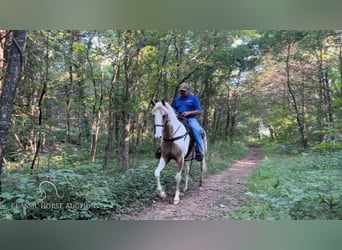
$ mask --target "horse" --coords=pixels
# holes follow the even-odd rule
[[[178,118],[176,113],[170,104],[164,101],[156,103],[152,102],[153,106],[152,113],[155,118],[155,138],[161,141],[161,149],[162,151],[158,166],[156,168],[154,173],[157,181],[157,190],[161,198],[165,200],[166,196],[160,182],[160,173],[164,168],[172,159],[176,161],[177,165],[177,169],[175,178],[176,182],[176,188],[173,202],[176,206],[180,201],[180,185],[183,166],[185,166],[185,181],[184,192],[186,192],[188,188],[188,182],[190,170],[190,163],[194,158],[194,151],[189,132],[184,125]],[[202,136],[204,151],[203,161],[199,161],[200,169],[200,180],[199,185],[202,189],[203,180],[203,176],[206,170],[205,154],[207,151],[207,140],[205,131],[203,130]]]

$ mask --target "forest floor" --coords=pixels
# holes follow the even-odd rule
[[[121,220],[218,220],[226,218],[228,213],[231,213],[242,205],[248,198],[245,193],[246,189],[243,181],[250,176],[261,160],[263,156],[262,151],[258,148],[254,147],[250,147],[246,157],[236,162],[229,168],[214,175],[205,176],[203,187],[199,188],[193,183],[185,194],[181,196],[181,202],[177,205],[170,204],[168,200],[158,200],[151,205],[144,208],[138,212],[133,212],[126,214],[119,218]]]

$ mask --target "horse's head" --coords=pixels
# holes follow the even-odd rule
[[[167,107],[161,102],[157,102],[159,103],[155,103],[153,108],[152,113],[154,115],[155,121],[155,138],[160,139],[164,138],[163,137],[163,130],[165,126],[166,120],[168,116],[168,114]]]
[[[167,124],[167,122],[170,122],[175,116],[176,118],[175,113],[173,109],[167,102],[163,101],[155,103],[153,103],[154,105],[152,112],[155,117],[155,138],[160,139],[162,139],[164,130]]]

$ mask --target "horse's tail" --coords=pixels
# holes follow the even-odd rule
[[[202,163],[202,168],[204,174],[207,170],[207,166],[205,156],[207,152],[207,138],[206,133],[203,129],[202,132],[202,140],[203,144],[204,156]]]
[[[204,152],[202,153],[206,154],[207,152],[207,138],[206,133],[203,129],[201,134],[202,134],[203,149]]]
[[[207,171],[207,166],[205,157],[204,157],[202,162],[203,166],[202,164],[202,169],[203,173],[206,173]]]

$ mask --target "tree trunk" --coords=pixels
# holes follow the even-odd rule
[[[112,149],[114,134],[114,115],[113,111],[109,110],[109,116],[107,126],[107,139],[105,147],[104,157],[102,167],[105,168],[107,167],[109,158],[110,158],[111,153]]]
[[[232,89],[229,84],[230,83],[226,83],[227,93],[227,114],[225,132],[225,138],[229,140],[229,141],[231,145],[234,141],[234,137],[236,124],[237,106],[239,95],[239,85],[237,85],[235,89]]]
[[[130,132],[130,125],[131,127],[130,121],[130,117],[128,113],[128,112],[123,111],[122,114],[122,120],[123,130],[121,142],[121,157],[121,169],[123,172],[127,171],[129,164],[129,152]]]
[[[201,113],[202,120],[202,126],[205,131],[207,131],[209,126],[209,122],[208,120],[210,103],[209,99],[210,97],[206,95],[203,95],[202,106],[202,115]],[[204,93],[210,93],[210,82],[212,75],[213,70],[212,69],[208,67],[206,70],[206,72],[204,84]]]
[[[6,30],[0,30],[0,95],[1,97],[2,88],[3,72],[5,64],[5,46],[6,34]]]
[[[324,90],[324,96],[326,111],[326,119],[328,123],[333,123],[334,121],[333,117],[332,102],[331,94],[328,77],[328,73],[326,69],[324,72],[323,78]]]
[[[221,115],[222,111],[220,109],[218,110],[216,109],[214,113],[213,126],[211,126],[215,129],[213,129],[210,137],[209,138],[211,143],[215,143],[217,136],[218,138],[220,137],[219,132],[219,126],[221,122]]]
[[[36,147],[33,160],[32,159],[31,170],[32,170],[36,164],[36,160],[39,159],[39,152],[41,151],[42,145],[42,122],[43,118],[42,107],[42,102],[45,94],[47,90],[47,82],[49,78],[49,34],[47,34],[46,40],[46,44],[45,65],[45,74],[43,82],[43,86],[38,103],[38,129],[37,136]]]
[[[10,49],[10,53],[5,76],[2,90],[2,94],[0,98],[0,193],[2,189],[1,182],[1,178],[3,163],[5,148],[6,138],[10,124],[10,121],[13,108],[13,102],[18,84],[20,80],[24,62],[23,57],[23,52],[25,47],[26,41],[26,31],[22,30],[13,31],[12,43]]]
[[[113,144],[114,134],[114,122],[115,118],[114,109],[114,87],[117,82],[117,77],[119,74],[119,68],[118,66],[116,70],[114,70],[111,86],[109,93],[109,105],[108,103],[109,109],[108,113],[107,134],[107,139],[106,143],[104,156],[103,161],[103,165],[102,163],[103,168],[106,168],[111,154]]]
[[[130,120],[129,107],[126,105],[129,105],[130,94],[131,84],[132,84],[131,77],[132,72],[130,72],[131,68],[132,59],[131,55],[132,43],[132,32],[128,30],[125,35],[124,54],[124,70],[125,88],[125,92],[123,98],[123,104],[124,106],[122,112],[122,125],[123,131],[122,136],[120,140],[120,147],[119,154],[121,169],[123,171],[127,171],[129,163],[128,161],[129,157],[130,125],[131,127]]]
[[[339,50],[339,70],[340,78],[341,80],[339,81],[342,81],[342,33],[340,33]],[[342,85],[341,83],[339,97],[342,98]]]
[[[113,73],[111,81],[111,87],[109,91],[109,95],[108,99],[109,101],[108,105],[109,109],[108,113],[107,132],[107,138],[105,148],[103,163],[103,168],[106,168],[108,164],[108,161],[111,155],[114,138],[118,141],[117,138],[115,129],[117,126],[116,122],[117,114],[114,110],[115,108],[115,94],[116,86],[118,83],[120,77],[121,71],[121,67],[122,53],[120,52],[121,44],[122,43],[120,43],[116,52],[114,56],[113,71]]]
[[[103,91],[104,81],[102,72],[101,71],[101,76],[96,76],[96,72],[94,72],[93,66],[89,56],[89,52],[91,47],[91,42],[96,33],[94,33],[88,42],[87,59],[90,69],[90,76],[92,80],[94,91],[94,98],[95,100],[92,108],[93,112],[92,119],[92,133],[91,150],[90,148],[91,154],[91,160],[94,162],[96,159],[97,149],[99,137],[100,129],[102,114]]]
[[[317,122],[317,126],[319,130],[323,129],[323,123],[322,118],[324,118],[324,110],[323,106],[324,104],[323,100],[324,90],[324,79],[323,60],[323,51],[321,47],[320,48],[318,61],[319,81],[318,94],[318,98],[317,113],[316,118]],[[323,137],[322,135],[321,140]]]
[[[230,83],[226,83],[227,93],[227,103],[226,108],[227,106],[226,118],[225,133],[224,137],[227,139],[228,139],[229,131],[231,116],[231,90],[229,84]]]
[[[100,107],[99,107],[97,111],[96,116],[93,121],[92,128],[92,134],[91,151],[91,158],[92,162],[95,162],[96,158],[98,141],[99,137],[100,125],[101,119],[101,115],[102,113]]]
[[[69,56],[68,54],[69,59],[68,66],[69,80],[65,85],[65,101],[66,121],[66,142],[69,143],[71,142],[71,105],[73,86],[73,81],[74,83],[73,74],[73,64],[72,60],[73,54],[74,34],[75,33],[71,32],[70,41],[69,52]]]
[[[291,43],[288,43],[287,48],[286,67],[287,87],[292,101],[292,105],[295,111],[296,118],[301,138],[301,142],[304,148],[308,148],[308,140],[306,134],[306,128],[305,124],[302,119],[302,117],[299,110],[299,106],[293,89],[291,85],[290,74],[290,57],[291,47]]]

